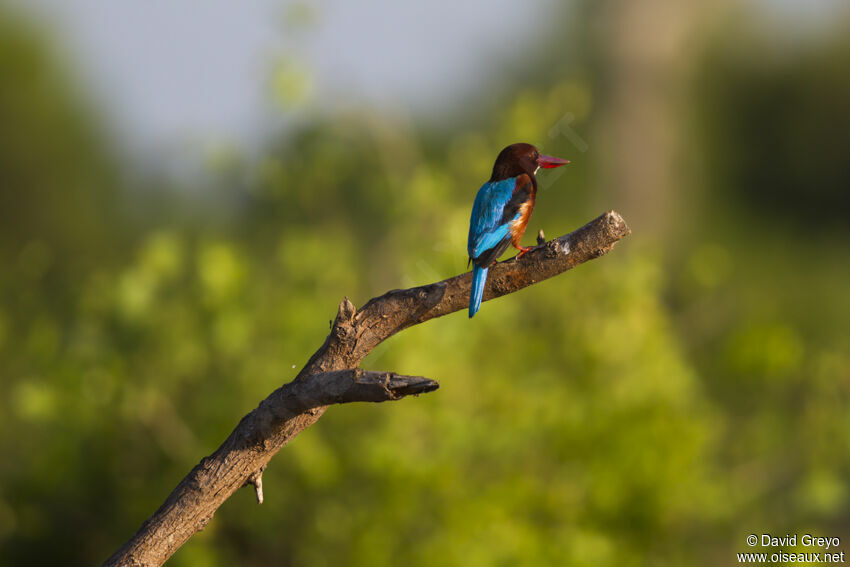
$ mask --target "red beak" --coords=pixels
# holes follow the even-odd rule
[[[554,168],[562,166],[570,163],[569,160],[565,160],[560,158],[555,157],[541,154],[538,158],[537,162],[540,167],[547,168]]]

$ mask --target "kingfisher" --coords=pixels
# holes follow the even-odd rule
[[[510,244],[520,251],[517,258],[521,257],[532,248],[521,246],[521,239],[525,231],[534,206],[537,189],[537,180],[535,176],[539,168],[555,168],[567,164],[568,160],[541,154],[534,145],[524,143],[515,143],[504,148],[499,154],[495,162],[491,178],[478,190],[471,214],[468,241],[469,261],[473,264],[473,277],[469,305],[469,318],[473,317],[480,307],[489,267],[494,264]]]

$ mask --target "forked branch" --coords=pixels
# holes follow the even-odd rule
[[[271,458],[297,434],[317,421],[330,404],[360,401],[390,401],[435,390],[439,385],[433,380],[384,372],[368,372],[358,368],[361,361],[384,340],[405,328],[467,308],[472,274],[466,273],[440,282],[404,290],[394,290],[371,300],[358,311],[347,298],[341,303],[330,333],[324,342],[293,381],[276,390],[241,421],[215,453],[203,459],[177,486],[164,503],[104,565],[160,566],[182,545],[210,521],[218,507],[243,485],[250,484],[255,487],[258,501],[263,502],[262,474]],[[554,276],[610,251],[616,242],[631,232],[619,213],[609,211],[574,232],[537,246],[518,260],[514,258],[490,267],[484,301],[505,295]]]

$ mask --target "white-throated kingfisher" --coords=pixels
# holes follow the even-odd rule
[[[568,160],[540,154],[535,146],[525,143],[516,143],[504,148],[497,157],[490,180],[481,187],[476,196],[471,214],[468,241],[468,253],[470,261],[474,264],[469,306],[469,318],[473,317],[480,307],[489,267],[496,262],[510,243],[520,251],[517,259],[531,249],[521,246],[521,239],[525,231],[534,206],[537,189],[537,180],[535,175],[539,168],[553,168],[568,164]]]

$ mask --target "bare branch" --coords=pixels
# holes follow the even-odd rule
[[[209,522],[217,509],[237,490],[246,484],[254,485],[258,501],[263,502],[262,473],[273,455],[301,431],[317,421],[330,404],[364,401],[390,401],[435,390],[439,385],[432,380],[383,372],[366,372],[356,367],[382,341],[405,328],[467,308],[472,274],[466,273],[440,282],[404,290],[394,290],[371,300],[358,311],[347,298],[342,301],[328,337],[293,381],[279,388],[243,419],[215,453],[203,459],[179,484],[164,503],[104,565],[158,566],[165,562],[181,545]],[[610,251],[616,242],[631,232],[619,213],[609,211],[578,230],[534,248],[521,259],[514,258],[490,267],[484,301],[508,294],[561,273]]]
[[[144,523],[135,536],[113,555],[104,565],[161,565],[192,535],[207,524],[218,507],[240,487],[249,484],[254,486],[258,502],[263,502],[262,474],[270,458],[287,441],[301,430],[294,419],[301,415],[316,416],[329,405],[356,402],[377,402],[398,400],[406,396],[430,392],[440,387],[436,381],[421,377],[400,375],[388,372],[367,371],[357,368],[317,374],[306,380],[286,384],[272,393],[254,410],[244,417],[222,446],[212,455],[203,459],[183,480],[154,515]],[[289,431],[289,436],[280,439],[281,433]]]

